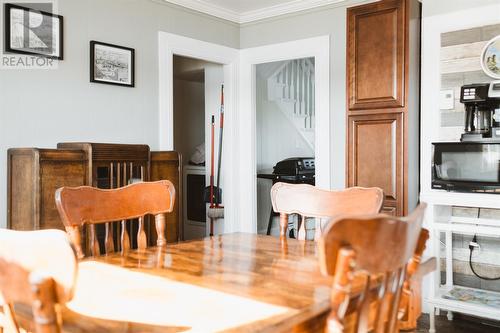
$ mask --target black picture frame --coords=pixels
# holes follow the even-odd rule
[[[127,87],[135,87],[135,49],[128,47],[121,46],[113,44],[95,41],[90,41],[90,82],[97,83],[115,85]],[[129,72],[130,82],[121,82],[118,80],[114,80],[99,78],[99,74],[103,75],[103,73],[99,73],[95,70],[97,69],[96,49],[100,47],[103,47],[108,49],[110,51],[114,49],[119,53],[129,52],[129,59],[130,61],[127,67]],[[109,72],[116,71],[117,66],[113,66],[116,68],[110,68]]]
[[[60,60],[64,60],[64,20],[63,16],[43,11],[33,9],[21,6],[16,4],[6,3],[4,6],[4,49],[5,53],[21,54],[26,55],[31,55],[53,59]],[[21,10],[25,12],[35,12],[39,13],[44,16],[58,19],[58,44],[59,46],[57,55],[50,55],[42,52],[30,51],[25,48],[22,49],[12,48],[11,43],[12,22],[11,21],[11,9],[16,9]]]

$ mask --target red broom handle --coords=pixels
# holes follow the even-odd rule
[[[214,138],[215,132],[214,134],[215,124],[215,118],[212,114],[211,134],[211,164],[210,185],[210,207],[213,208],[214,206]]]

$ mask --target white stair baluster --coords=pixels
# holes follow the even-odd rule
[[[308,96],[309,94],[309,116],[308,118],[309,126],[307,127],[312,128],[311,123],[312,115],[313,111],[313,107],[312,102],[314,98],[314,97],[312,94],[312,75],[310,69],[309,72],[309,76],[308,80],[309,90]]]
[[[282,74],[282,89],[281,98],[284,99],[286,98],[285,92],[286,90],[286,71],[284,67],[281,72]]]
[[[310,112],[309,102],[310,98],[309,91],[309,73],[307,70],[305,73],[305,91],[304,95],[305,99],[305,113],[306,117],[304,119],[304,128],[307,129],[308,127],[308,120]]]
[[[290,99],[292,98],[291,94],[292,78],[292,65],[290,61],[289,61],[287,65],[288,80],[287,81],[287,98]]]
[[[295,101],[293,108],[295,114],[298,114],[299,112],[297,105],[298,93],[297,91],[298,87],[298,83],[297,85],[298,79],[299,71],[297,67],[297,60],[293,60],[292,62],[293,66],[293,98]]]
[[[311,77],[312,77],[312,83],[311,87],[312,91],[312,111],[311,124],[311,128],[315,128],[316,126],[314,120],[316,116],[316,78],[314,74],[314,67],[313,70]]]
[[[302,70],[300,71],[302,75],[301,76],[302,81],[301,88],[302,86],[301,92],[302,98],[300,101],[300,106],[303,115],[307,115],[306,106],[306,72],[304,71],[305,67],[305,60],[303,59],[300,61],[301,63]]]

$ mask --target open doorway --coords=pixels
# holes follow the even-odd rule
[[[265,63],[256,65],[255,95],[256,117],[256,140],[258,232],[262,234],[279,235],[279,216],[273,212],[271,204],[270,191],[272,185],[277,182],[300,183],[315,185],[315,70],[314,57]],[[293,238],[297,224],[295,220],[291,217],[289,229]],[[314,234],[314,223],[306,223],[306,232]]]
[[[204,189],[209,184],[211,149],[210,142],[212,117],[219,119],[220,101],[220,88],[224,81],[223,65],[198,59],[175,55],[173,55],[173,95],[174,149],[183,156],[183,187],[181,192],[183,203],[183,219],[182,223],[184,240],[197,239],[202,238],[208,235],[207,206],[204,199]],[[215,150],[215,161],[216,163],[219,151],[216,145]],[[221,220],[216,222],[221,224]],[[223,178],[221,174],[221,183]]]
[[[257,127],[257,73],[259,65],[294,59],[310,59],[314,66],[314,87],[310,97],[314,107],[314,152],[315,186],[325,189],[331,189],[331,150],[332,146],[330,140],[330,55],[330,36],[320,36],[306,39],[262,46],[240,50],[239,83],[239,112],[240,126],[238,130],[240,149],[246,153],[240,155],[239,163],[240,173],[240,215],[246,218],[245,226],[241,228],[242,231],[251,232],[267,233],[267,226],[269,219],[269,211],[264,212],[268,209],[258,209],[258,199],[259,201],[257,175],[261,167],[257,161],[259,134]],[[293,140],[288,146],[296,146]],[[266,202],[270,210],[270,200]],[[268,169],[274,165],[267,164]],[[259,218],[259,211],[263,211],[261,216]]]

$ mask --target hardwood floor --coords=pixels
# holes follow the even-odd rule
[[[494,322],[485,320],[478,318],[466,317],[455,313],[453,321],[449,321],[445,315],[436,317],[436,331],[440,333],[489,333],[500,332],[500,322]],[[418,323],[418,328],[416,333],[427,333],[429,328],[429,315],[423,314]]]

